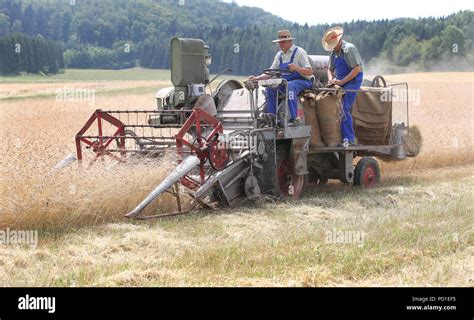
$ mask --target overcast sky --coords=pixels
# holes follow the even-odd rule
[[[474,0],[452,0],[430,1],[424,0],[420,1],[414,0],[393,0],[389,1],[383,0],[331,0],[327,1],[309,0],[236,0],[235,2],[242,6],[248,6],[259,7],[265,10],[292,22],[297,22],[301,24],[307,23],[311,25],[326,23],[349,22],[353,20],[377,20],[386,18],[391,19],[402,17],[411,17],[413,18],[435,16],[436,17],[445,16],[458,11],[467,9],[474,10]],[[227,2],[232,2],[232,0],[223,0]]]

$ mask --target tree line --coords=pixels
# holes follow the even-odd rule
[[[14,33],[0,38],[0,74],[7,75],[15,75],[21,72],[32,73],[55,74],[65,68],[63,56],[63,48],[61,44],[48,40],[46,40],[41,37],[33,37],[18,33]]]
[[[356,44],[365,63],[375,63],[379,62],[399,67],[406,67],[413,66],[425,70],[432,70],[437,68],[442,61],[465,67],[474,65],[473,45],[474,41],[474,13],[470,11],[465,11],[442,18],[406,19],[371,21],[358,21],[342,24],[345,31],[345,39]],[[306,49],[309,54],[318,55],[327,55],[321,44],[321,37],[331,25],[321,25],[313,26],[293,24],[284,24],[276,26],[255,26],[247,28],[234,28],[230,27],[205,29],[186,33],[178,33],[179,36],[191,36],[204,39],[209,46],[213,61],[211,69],[214,73],[229,67],[238,73],[246,75],[258,73],[263,69],[269,67],[278,48],[270,41],[276,37],[276,30],[285,28],[290,29],[295,39],[296,44]],[[156,38],[147,40],[139,53],[138,58],[143,66],[151,68],[163,68],[169,66],[169,38],[164,41]]]
[[[0,0],[0,37],[15,32],[20,32],[35,38],[41,37],[58,43],[64,47],[64,63],[71,68],[95,68],[118,69],[140,66],[147,68],[169,69],[170,65],[169,41],[175,36],[201,38],[209,45],[213,60],[211,72],[216,73],[229,66],[237,74],[254,74],[269,66],[278,48],[272,42],[278,29],[290,29],[297,39],[296,43],[304,48],[311,54],[326,54],[321,45],[321,36],[331,26],[326,24],[311,26],[291,23],[257,8],[243,7],[215,0],[13,0]],[[367,21],[354,21],[342,24],[345,30],[346,39],[357,45],[366,64],[379,61],[401,67],[415,65],[426,70],[435,67],[440,60],[473,62],[474,22],[474,13],[468,10],[440,18],[406,19]]]

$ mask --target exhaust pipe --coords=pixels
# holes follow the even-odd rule
[[[125,215],[128,218],[132,218],[136,217],[152,202],[160,195],[181,179],[185,175],[187,174],[193,169],[200,164],[200,159],[195,156],[188,156],[173,172],[140,203],[135,209]]]

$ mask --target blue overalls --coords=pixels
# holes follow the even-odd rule
[[[303,90],[312,88],[312,81],[307,79],[302,76],[297,72],[293,72],[290,76],[281,76],[288,81],[288,88],[289,92],[288,97],[288,102],[290,113],[290,119],[295,119],[297,116],[297,108],[298,96]],[[268,88],[266,90],[266,102],[267,100],[266,112],[269,113],[276,114],[276,104],[277,90],[283,93],[285,92],[285,85],[280,85],[278,89]],[[288,66],[293,63],[296,54],[298,50],[298,47],[296,47],[292,55],[290,62],[284,64],[282,58],[283,53],[281,53],[279,58],[280,60],[279,69],[289,70]]]
[[[355,140],[355,135],[353,125],[353,121],[351,112],[352,108],[357,96],[357,92],[345,92],[343,99],[343,108],[344,116],[341,122],[341,128],[342,138],[348,142],[354,144]],[[349,66],[345,60],[344,55],[342,49],[341,51],[342,54],[338,56],[334,54],[334,61],[336,76],[336,80],[341,80],[345,78],[352,70]],[[360,72],[356,77],[344,85],[342,89],[353,90],[359,90],[361,87],[363,79],[363,72]]]

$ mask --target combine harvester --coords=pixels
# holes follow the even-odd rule
[[[392,123],[393,108],[391,99],[380,99],[382,95],[390,96],[396,86],[402,86],[408,93],[408,84],[399,84],[386,87],[384,79],[378,76],[372,84],[359,92],[358,101],[354,107],[355,130],[361,146],[329,146],[322,143],[313,143],[315,130],[319,130],[317,122],[305,123],[305,119],[313,118],[311,108],[316,102],[315,97],[322,92],[338,93],[341,89],[328,89],[323,85],[327,78],[328,56],[310,56],[317,81],[313,89],[302,94],[298,108],[299,126],[288,126],[288,95],[280,95],[277,122],[264,116],[265,100],[262,90],[267,87],[276,87],[288,84],[282,77],[289,70],[265,70],[266,74],[272,75],[272,79],[243,84],[236,80],[223,80],[213,93],[210,85],[216,78],[210,80],[208,66],[212,61],[203,40],[174,38],[171,42],[171,74],[174,87],[161,90],[156,95],[158,106],[156,110],[118,111],[97,110],[76,136],[77,160],[91,165],[98,160],[104,161],[108,157],[120,163],[138,159],[160,159],[166,153],[175,153],[178,158],[178,167],[132,211],[126,214],[127,218],[144,219],[172,216],[187,213],[199,206],[212,209],[217,206],[230,207],[238,204],[239,200],[267,195],[296,199],[301,196],[307,184],[321,184],[333,179],[359,186],[372,187],[380,182],[380,168],[373,156],[394,160],[400,160],[415,156],[406,145],[409,138],[408,102],[403,106],[404,122]],[[177,201],[177,212],[145,216],[142,212],[148,205],[165,192],[173,194]],[[188,208],[182,208],[183,193],[192,198]],[[84,145],[89,151],[89,160],[83,149]],[[63,164],[72,161],[68,157]]]

